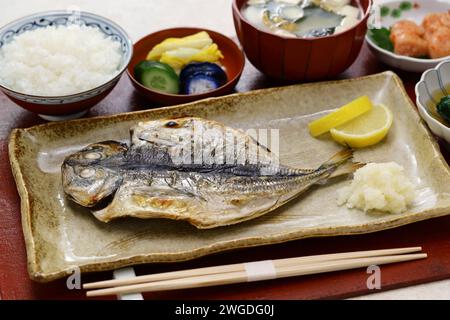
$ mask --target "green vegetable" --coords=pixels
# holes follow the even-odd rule
[[[384,28],[385,27],[378,29],[369,29],[369,37],[380,47],[386,50],[393,52],[394,47],[390,39],[390,29]]]
[[[391,13],[391,16],[395,18],[397,18],[401,17],[402,11],[399,9],[393,9]]]
[[[134,70],[134,74],[137,81],[144,85],[144,86],[154,90],[172,94],[177,94],[179,91],[179,79],[176,73],[169,65],[155,61],[150,61],[146,60],[139,63],[135,66]]]
[[[383,17],[387,16],[387,14],[388,16],[390,12],[390,8],[386,6],[382,6],[380,9],[380,15]]]
[[[442,118],[448,122],[450,122],[450,95],[446,95],[448,96],[444,96],[440,101],[437,106],[437,110],[439,114]]]
[[[401,2],[401,3],[399,7],[400,10],[405,11],[410,10],[412,7],[412,3],[408,1],[405,1]]]

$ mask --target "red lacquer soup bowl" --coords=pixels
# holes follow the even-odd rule
[[[235,28],[240,42],[249,61],[259,70],[268,76],[277,80],[295,82],[312,81],[333,78],[349,67],[356,59],[362,46],[367,29],[367,21],[372,4],[372,0],[353,0],[352,5],[360,7],[362,11],[362,19],[351,28],[343,32],[319,38],[295,38],[276,35],[260,29],[252,25],[243,15],[241,11],[246,4],[248,0],[233,0],[233,16]]]

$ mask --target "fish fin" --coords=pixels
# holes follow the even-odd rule
[[[352,173],[366,164],[356,163],[351,162],[345,163],[345,162],[353,157],[353,150],[350,148],[346,148],[333,155],[329,160],[325,162],[320,166],[318,170],[324,170],[330,172],[323,178],[316,182],[317,185],[326,184],[330,178],[332,178]]]
[[[324,163],[322,164],[320,168],[333,167],[337,166],[343,163],[349,159],[353,157],[353,151],[351,148],[347,148],[340,151],[334,155],[328,160]]]
[[[248,135],[251,140],[258,146],[256,147],[259,147],[265,150],[269,153],[273,153],[272,152],[266,145],[262,144],[254,137],[250,135]]]
[[[352,162],[348,162],[341,165],[328,176],[327,177],[316,182],[316,184],[321,185],[322,185],[326,184],[329,180],[329,179],[345,175],[350,174],[354,172],[358,169],[361,168],[366,165],[365,163],[361,163],[357,162],[356,163]]]
[[[352,173],[366,165],[365,163],[353,162],[349,162],[340,166],[333,172],[331,174],[328,178],[332,178],[348,174]]]

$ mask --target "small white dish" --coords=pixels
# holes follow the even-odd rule
[[[403,1],[388,1],[379,1],[374,4],[370,18],[369,16],[368,28],[379,28],[383,27],[388,28],[392,26],[397,21],[406,19],[411,20],[420,25],[425,16],[430,13],[445,12],[449,10],[450,6],[450,0],[425,0]],[[366,33],[366,40],[372,53],[382,62],[392,67],[411,72],[423,72],[428,69],[433,68],[441,62],[450,58],[450,56],[437,59],[424,59],[402,56],[381,48],[373,42]],[[408,10],[399,10],[401,3],[409,3],[412,7]],[[382,12],[389,10],[389,13],[383,15]],[[396,13],[400,13],[400,15],[393,14],[394,9]]]
[[[430,129],[433,133],[450,143],[450,128],[446,123],[437,113],[435,107],[439,101],[438,101],[433,97],[436,92],[440,90],[445,96],[450,94],[449,85],[450,87],[450,61],[449,57],[447,61],[441,62],[438,66],[423,73],[422,77],[415,87],[416,101],[419,113]]]

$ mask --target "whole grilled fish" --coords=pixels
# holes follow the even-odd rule
[[[91,207],[96,218],[104,222],[120,217],[130,216],[140,218],[162,218],[185,220],[202,229],[234,224],[260,216],[275,209],[294,198],[316,183],[322,183],[331,177],[351,173],[362,165],[345,161],[352,157],[351,149],[343,150],[315,169],[298,169],[278,164],[278,159],[271,151],[244,132],[225,126],[217,122],[199,118],[187,117],[175,119],[164,119],[140,123],[131,130],[131,145],[113,141],[105,141],[92,144],[66,158],[62,166],[62,180],[65,193],[75,202],[86,207]]]

